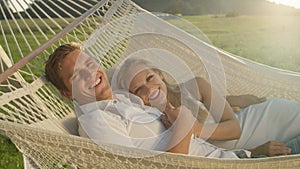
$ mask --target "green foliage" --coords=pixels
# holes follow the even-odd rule
[[[236,17],[240,16],[240,12],[237,10],[234,10],[230,11],[224,16],[229,17]]]
[[[175,9],[170,9],[170,10],[166,12],[173,15],[181,14],[183,12],[179,9],[173,8]]]

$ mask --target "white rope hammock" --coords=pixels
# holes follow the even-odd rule
[[[40,168],[207,168],[300,168],[300,156],[296,155],[268,158],[237,160],[211,159],[186,155],[167,153],[151,156],[155,152],[105,144],[99,145],[88,139],[77,136],[77,125],[72,105],[69,101],[63,99],[58,92],[43,76],[45,62],[54,49],[60,45],[71,41],[84,42],[97,30],[106,30],[101,36],[97,36],[97,44],[88,50],[94,54],[104,67],[109,68],[119,61],[124,52],[133,51],[148,47],[154,47],[167,49],[183,56],[187,55],[191,57],[185,57],[187,63],[192,63],[193,71],[201,75],[205,72],[203,65],[192,62],[194,55],[182,45],[171,39],[152,36],[142,36],[149,42],[143,45],[139,44],[128,49],[126,37],[130,35],[132,27],[131,22],[119,22],[115,26],[113,21],[124,16],[132,16],[144,10],[129,0],[104,0],[100,1],[92,0],[51,0],[47,1],[39,0],[19,0],[15,3],[11,0],[2,0],[0,5],[0,46],[0,131],[2,135],[7,135],[23,154],[30,159]],[[228,94],[253,94],[259,96],[286,98],[300,102],[300,74],[273,68],[253,62],[217,49],[224,67]],[[204,45],[208,50],[215,47],[205,44]],[[135,156],[142,156],[145,158],[131,158],[130,154]],[[138,41],[140,37],[132,38]],[[107,23],[112,24],[106,28]],[[125,157],[121,154],[129,154]],[[120,41],[124,36],[125,40]]]

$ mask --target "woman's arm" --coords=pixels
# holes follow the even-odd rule
[[[187,154],[189,153],[189,149],[191,137],[193,132],[192,131],[191,129],[189,132],[184,134],[185,135],[182,139],[181,141],[180,141],[174,146],[168,150],[167,151],[167,152],[178,153]],[[182,134],[175,133],[172,138],[172,139],[171,143],[173,141],[177,142],[179,138],[180,140],[182,136]],[[182,124],[179,124],[179,126],[182,126]],[[183,122],[178,122],[181,123],[185,123]],[[181,129],[176,129],[179,130]],[[172,143],[171,144],[172,146]]]
[[[247,94],[246,95],[230,96],[226,96],[226,99],[231,106],[234,107],[244,108],[250,105],[256,104],[266,101],[266,97],[258,97],[253,95]]]
[[[213,132],[203,132],[201,133],[201,137],[207,138],[213,140],[228,140],[237,139],[240,137],[241,131],[239,123],[231,107],[224,97],[225,96],[222,96],[214,90],[214,99],[215,104],[217,102],[216,106],[222,106],[224,103],[224,107],[221,113],[223,113],[221,115],[217,114],[218,112],[214,111],[214,106],[210,112],[215,119],[219,118],[221,120],[216,124],[206,124],[203,128],[203,124],[196,124],[196,129],[200,130],[204,129],[204,131],[209,131],[213,130]],[[204,79],[200,78],[196,78],[197,86],[198,84],[199,95],[199,99],[205,106],[209,111],[212,101],[212,92],[213,92],[210,84]]]
[[[168,104],[166,109],[165,112],[165,116],[162,116],[162,120],[165,125],[169,125],[171,124],[169,123],[174,124],[168,129],[171,130],[173,134],[169,143],[170,147],[171,146],[169,150],[166,150],[169,152],[187,154],[189,153],[190,140],[193,132],[193,124],[195,121],[195,119],[191,113],[186,107],[182,106],[175,108],[170,104]],[[179,113],[181,113],[180,115],[179,117]]]

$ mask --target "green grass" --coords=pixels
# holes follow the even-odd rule
[[[261,63],[280,68],[300,72],[300,47],[299,49],[300,41],[300,18],[295,16],[247,16],[231,17],[207,15],[205,16],[185,16],[184,18],[199,28],[209,39],[213,45],[232,53]],[[8,139],[0,136],[0,169],[5,168],[12,169],[23,168],[22,156]],[[186,27],[188,32],[189,27]]]
[[[187,16],[182,18],[184,18],[199,28],[208,38],[212,43],[214,45],[229,52],[249,59],[261,63],[275,67],[300,72],[300,20],[299,16],[243,16],[235,17],[213,16]]]
[[[0,169],[13,169],[24,168],[23,165],[23,159],[21,153],[18,152],[18,151],[12,142],[10,142],[6,137],[2,137],[1,135],[0,140]]]

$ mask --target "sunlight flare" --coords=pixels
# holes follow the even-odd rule
[[[273,2],[277,4],[280,4],[296,8],[300,9],[300,1],[298,0],[269,0],[267,1]]]

